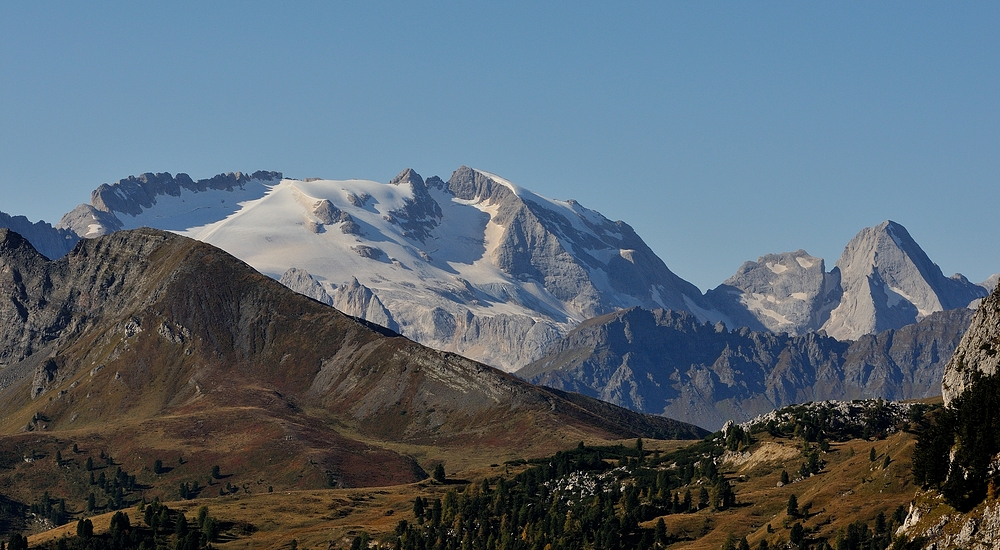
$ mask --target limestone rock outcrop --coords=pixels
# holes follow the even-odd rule
[[[946,406],[959,395],[973,382],[976,375],[995,375],[1000,367],[1000,287],[997,287],[987,298],[983,299],[971,322],[971,325],[946,366],[942,382],[942,393]]]

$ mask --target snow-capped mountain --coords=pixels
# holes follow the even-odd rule
[[[624,221],[613,222],[573,201],[550,200],[484,171],[461,167],[446,182],[435,176],[426,180],[409,168],[390,182],[281,179],[279,173],[229,174],[195,182],[183,174],[147,174],[97,188],[89,205],[82,205],[64,217],[60,225],[87,237],[143,226],[169,230],[216,245],[290,287],[348,313],[391,328],[416,341],[511,370],[541,356],[547,346],[585,319],[632,306],[694,311],[708,318],[700,290],[673,274]]]
[[[182,231],[222,220],[239,209],[239,203],[262,198],[268,189],[267,185],[281,181],[282,173],[258,171],[252,174],[236,173],[221,174],[209,179],[193,180],[186,174],[148,173],[123,179],[114,184],[103,184],[91,193],[91,204],[82,204],[63,216],[56,228],[70,230],[84,238],[92,238],[123,229],[132,229],[144,226],[174,231]]]
[[[900,225],[890,221],[863,230],[849,243],[833,269],[827,273],[824,261],[801,251],[768,255],[742,265],[737,273],[706,295],[670,271],[624,221],[613,222],[575,202],[547,199],[488,172],[462,166],[446,182],[435,176],[426,180],[409,168],[388,183],[360,180],[283,179],[281,172],[229,173],[196,182],[185,174],[145,174],[98,187],[88,203],[65,215],[57,227],[87,237],[144,226],[173,231],[219,246],[297,291],[433,347],[454,352],[512,371],[542,356],[549,345],[586,319],[633,306],[692,312],[699,321],[796,335],[819,330],[843,340],[911,324],[937,311],[966,306],[986,294],[991,280],[975,286],[959,274],[947,279]]]
[[[900,223],[887,221],[877,226],[863,229],[847,245],[832,271],[826,273],[822,259],[813,257],[802,251],[764,256],[753,262],[745,262],[735,275],[707,294],[708,300],[733,321],[734,325],[797,334],[820,330],[840,340],[855,340],[864,335],[902,327],[916,322],[935,312],[967,306],[988,294],[988,281],[979,286],[959,274],[946,278]]]

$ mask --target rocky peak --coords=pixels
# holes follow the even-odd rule
[[[38,260],[44,260],[44,258],[27,239],[18,233],[8,228],[0,228],[0,258],[11,256],[34,258]]]
[[[877,226],[863,229],[848,244],[836,265],[840,272],[843,297],[823,328],[830,334],[841,339],[855,339],[864,334],[900,327],[918,321],[933,312],[967,306],[972,301],[984,295],[984,289],[967,281],[964,277],[945,278],[938,266],[931,261],[902,225],[887,220]]]
[[[332,305],[333,299],[329,295],[324,287],[306,270],[293,267],[287,270],[280,278],[279,282],[290,289],[328,305]]]
[[[425,183],[422,177],[411,168],[407,168],[389,182],[390,185],[395,185],[408,184],[412,186],[417,186],[424,187]]]
[[[265,181],[280,180],[282,176],[279,172],[258,171],[251,174],[233,172],[217,175],[210,178],[195,181],[185,173],[178,173],[176,177],[168,173],[146,173],[139,176],[130,176],[111,185],[103,184],[92,193],[91,204],[100,211],[115,212],[135,216],[155,204],[157,195],[179,196],[182,189],[194,192],[203,192],[210,189],[231,191],[235,188],[241,187],[253,179]]]
[[[282,178],[281,172],[257,171],[252,174],[231,172],[196,181],[186,174],[178,173],[175,177],[169,173],[147,173],[122,179],[113,184],[103,184],[92,192],[90,204],[80,205],[61,219],[56,228],[70,230],[83,237],[91,238],[123,229],[128,225],[124,220],[139,216],[156,205],[159,197],[180,197],[182,192],[201,193],[208,191],[227,191],[242,190],[247,183],[255,180],[263,182],[278,181]]]
[[[75,233],[67,229],[58,229],[43,221],[33,223],[23,216],[10,216],[0,211],[0,228],[6,228],[16,232],[31,242],[32,246],[46,257],[53,259],[60,258],[73,248],[80,237]]]
[[[423,243],[431,237],[431,233],[438,225],[443,215],[440,205],[431,197],[422,177],[411,168],[407,168],[396,177],[388,183],[392,185],[407,185],[412,189],[413,197],[405,200],[403,208],[392,211],[390,215],[393,221],[403,229],[403,236],[414,239]]]
[[[839,269],[827,274],[823,259],[811,256],[801,249],[796,251],[762,256],[756,262],[746,261],[736,273],[715,290],[709,292],[709,298],[738,325],[759,329],[798,334],[816,330],[824,323],[839,296]]]
[[[505,199],[514,194],[510,188],[494,180],[482,172],[463,165],[456,170],[448,181],[448,189],[455,197],[465,200],[491,200],[496,201]]]
[[[913,324],[935,312],[975,306],[974,301],[987,293],[988,281],[978,285],[971,283],[961,274],[945,277],[938,266],[932,262],[903,226],[893,221],[886,221],[876,226],[863,229],[848,243],[833,269],[826,273],[823,260],[808,255],[803,250],[762,256],[755,262],[745,262],[735,274],[718,287],[707,292],[705,298],[729,326],[798,334],[822,330],[840,340],[856,340],[864,335]]]

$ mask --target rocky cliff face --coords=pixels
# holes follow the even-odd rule
[[[938,266],[931,261],[901,225],[888,221],[875,227],[863,230],[848,244],[837,265],[840,271],[843,296],[839,306],[833,310],[824,328],[832,336],[844,339],[853,339],[859,335],[898,327],[915,322],[933,312],[968,306],[970,302],[985,295],[985,289],[970,282],[960,275],[949,278],[945,277]]]
[[[842,294],[838,269],[830,273],[826,273],[823,259],[810,256],[803,249],[796,252],[766,255],[753,262],[745,262],[736,273],[717,288],[707,293],[707,298],[732,320],[732,327],[745,326],[755,330],[766,330],[796,334],[819,330],[828,319],[831,311],[838,304]]]
[[[989,280],[980,285],[973,284],[959,274],[946,278],[938,266],[931,261],[902,225],[887,220],[877,226],[864,229],[850,241],[833,269],[825,273],[822,259],[809,256],[803,251],[768,255],[744,264],[734,276],[705,296],[709,302],[733,321],[730,325],[797,334],[820,330],[840,340],[855,340],[865,335],[902,327],[916,322],[935,312],[966,307],[987,294]]]
[[[911,539],[921,537],[924,549],[944,549],[959,548],[973,550],[993,550],[1000,547],[1000,503],[991,502],[970,513],[940,516],[934,513],[936,503],[923,500],[911,503],[905,522],[896,533]]]
[[[517,372],[534,383],[579,392],[640,411],[678,418],[714,430],[730,419],[740,422],[788,404],[830,399],[843,400],[879,397],[894,400],[932,396],[939,392],[938,380],[972,316],[971,310],[957,309],[933,314],[916,324],[863,337],[853,343],[813,333],[800,336],[742,329],[729,331],[721,324],[704,324],[687,313],[633,309],[587,321],[551,348],[550,354]]]
[[[977,373],[983,375],[992,375],[997,373],[1000,362],[1000,290],[996,289],[982,301],[967,332],[948,363],[943,375],[942,386],[942,394],[947,405],[964,391],[972,382]]]

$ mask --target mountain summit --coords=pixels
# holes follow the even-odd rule
[[[32,430],[38,435],[95,430],[110,439],[121,436],[121,455],[149,457],[155,451],[135,447],[143,444],[219,456],[239,456],[245,471],[306,467],[305,477],[326,484],[325,469],[346,485],[397,483],[420,479],[414,461],[389,447],[403,443],[478,449],[479,456],[559,448],[564,438],[701,437],[704,431],[664,418],[643,416],[582,396],[538,388],[512,376],[454,354],[429,349],[365,321],[357,320],[290,290],[215,247],[171,233],[145,228],[80,241],[74,250],[59,260],[49,262],[18,234],[0,228],[0,288],[9,299],[0,303],[0,437]],[[193,441],[189,429],[205,434]]]
[[[754,262],[745,262],[734,276],[707,294],[706,298],[733,322],[731,326],[746,326],[754,329],[797,334],[820,330],[840,340],[856,340],[862,336],[912,324],[935,312],[967,306],[988,293],[986,286],[973,284],[960,274],[945,278],[938,266],[932,262],[903,226],[893,221],[886,221],[876,226],[863,229],[849,242],[833,270],[825,273],[823,259],[810,256],[804,251],[767,255]]]
[[[840,273],[843,293],[839,306],[833,310],[823,328],[832,336],[842,339],[855,339],[861,335],[899,327],[916,322],[934,312],[966,306],[974,300],[986,296],[986,289],[970,282],[959,273],[949,278],[944,276],[940,268],[931,261],[902,225],[891,221],[887,221],[874,227],[864,229],[849,242],[836,265]]]

